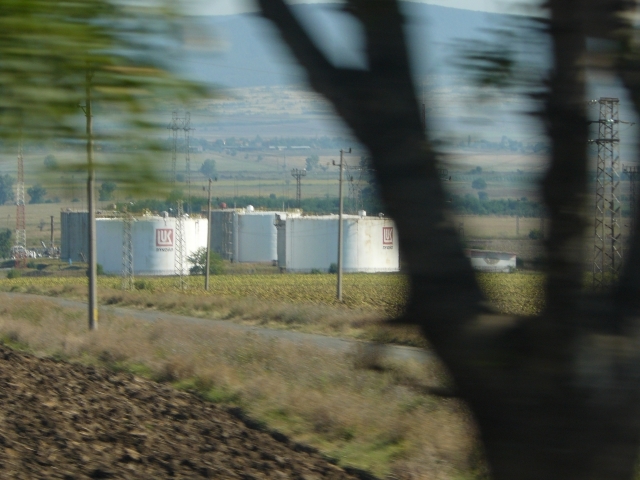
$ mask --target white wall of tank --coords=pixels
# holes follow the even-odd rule
[[[155,216],[135,217],[132,226],[132,241],[134,264],[134,275],[175,275],[175,231],[176,219],[172,217],[166,218]],[[97,260],[107,274],[120,274],[122,270],[124,232],[124,223],[122,218],[98,218],[96,222]],[[206,219],[184,219],[184,233],[185,243],[183,269],[183,273],[188,274],[191,264],[185,259],[199,248],[206,247],[207,231],[208,224]]]
[[[290,217],[278,221],[278,265],[287,271],[294,272],[307,272],[313,269],[327,271],[332,263],[337,263],[338,227],[338,215],[324,216]],[[343,219],[343,272],[399,272],[399,248],[396,228],[392,220],[386,218],[345,215]]]
[[[285,216],[296,216],[300,213],[288,213],[272,211],[256,211],[249,206],[245,209],[236,209],[216,210],[211,213],[211,249],[226,259],[236,262],[248,262],[253,263],[277,261],[277,230],[275,226],[276,215]]]
[[[135,218],[132,224],[132,241],[134,265],[134,275],[175,275],[176,237],[175,239],[176,217],[143,216]],[[115,274],[122,272],[123,245],[124,235],[124,222],[121,218],[111,219],[104,218],[96,220],[98,262],[103,266],[105,273]],[[199,248],[206,247],[208,221],[205,219],[184,218],[184,250],[183,273],[188,274],[191,265],[186,258]]]

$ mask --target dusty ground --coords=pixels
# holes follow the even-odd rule
[[[22,354],[0,346],[0,478],[31,479],[75,479],[98,478],[141,479],[179,478],[253,479],[272,478],[309,480],[314,479],[351,479],[368,477],[357,472],[348,473],[324,459],[310,448],[292,442],[282,435],[262,431],[236,411],[227,411],[166,386],[139,379],[127,374],[118,374],[96,368],[69,364]]]

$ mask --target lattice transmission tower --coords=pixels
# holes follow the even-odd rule
[[[186,285],[186,281],[184,277],[184,255],[185,249],[184,226],[184,218],[183,203],[181,199],[177,203],[177,210],[175,223],[174,242],[174,266],[175,272],[178,278],[178,288],[185,291]]]
[[[16,201],[17,210],[16,217],[16,236],[14,252],[15,263],[16,267],[26,267],[26,228],[25,205],[24,167],[22,138],[20,140],[17,160],[17,164]]]
[[[301,181],[302,177],[306,176],[307,173],[306,169],[299,169],[295,168],[291,170],[291,174],[296,180],[296,208],[301,208]]]
[[[177,111],[172,111],[172,119],[170,125],[166,128],[172,130],[172,174],[171,179],[173,186],[176,181],[177,155],[177,150],[178,132],[182,127],[182,123],[183,119],[180,118]]]
[[[123,244],[122,267],[122,290],[133,290],[134,282],[134,263],[133,240],[132,229],[134,220],[132,215],[125,213],[123,220]]]
[[[191,214],[191,178],[190,155],[190,131],[194,129],[191,126],[190,113],[186,112],[183,124],[183,128],[185,135],[185,150],[186,178],[188,194],[187,199],[187,203],[188,213]]]
[[[619,98],[601,98],[596,102],[599,104],[598,137],[595,141],[598,147],[598,157],[596,170],[595,212],[594,235],[593,280],[593,288],[600,289],[617,278],[622,265],[622,241],[620,225],[621,205],[618,196],[618,189],[620,181],[619,136]]]

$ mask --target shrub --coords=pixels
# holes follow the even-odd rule
[[[102,265],[98,263],[96,265],[96,273],[98,276],[103,275],[104,275],[104,269]],[[89,269],[87,269],[86,272],[87,278],[89,275]]]
[[[188,256],[187,259],[193,265],[189,271],[191,275],[204,275],[206,270],[206,258],[207,250],[204,246],[195,251],[192,255]],[[214,252],[210,252],[209,263],[209,273],[215,275],[224,274],[224,265],[222,257]]]
[[[530,239],[535,240],[539,240],[543,239],[543,235],[540,229],[531,229],[528,235]]]
[[[314,268],[312,268],[310,273],[313,274],[321,274],[323,273],[320,269]]]
[[[7,278],[10,279],[20,278],[22,276],[22,272],[19,270],[14,268],[10,270],[9,270],[7,274]]]
[[[479,190],[481,190],[486,189],[487,185],[486,181],[482,178],[476,178],[472,183],[472,188]]]
[[[337,263],[331,263],[329,267],[329,268],[328,272],[332,274],[337,274],[338,270],[338,266]]]

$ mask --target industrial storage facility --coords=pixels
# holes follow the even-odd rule
[[[70,260],[74,262],[87,260],[89,244],[88,237],[88,212],[84,211],[63,211],[61,214],[61,235],[60,258],[67,261]]]
[[[255,263],[276,261],[278,257],[277,242],[277,230],[275,224],[276,216],[299,216],[299,212],[288,213],[269,211],[254,211],[253,207],[249,206],[245,209],[232,209],[216,210],[211,212],[211,250],[225,259],[234,262],[244,262]]]
[[[133,270],[136,275],[172,275],[176,273],[175,258],[177,245],[176,230],[177,218],[167,216],[146,215],[131,218],[131,245],[133,253]],[[120,274],[123,269],[125,219],[121,217],[113,216],[96,218],[97,260],[107,274]],[[87,257],[88,245],[86,237],[88,218],[88,212],[62,212],[61,219],[62,229],[61,250],[63,259],[82,260]],[[199,248],[206,246],[208,223],[206,219],[183,218],[183,274],[188,274],[191,265],[186,258]]]
[[[286,272],[308,272],[312,270],[328,271],[331,265],[337,263],[338,247],[338,215],[326,216],[278,216],[276,221],[278,248],[278,266]],[[399,272],[399,247],[395,224],[392,220],[382,217],[367,217],[363,211],[360,215],[343,215],[343,272]]]
[[[472,268],[475,270],[486,272],[501,273],[508,273],[516,268],[516,254],[514,253],[491,251],[486,250],[466,249],[465,254],[470,260]]]

